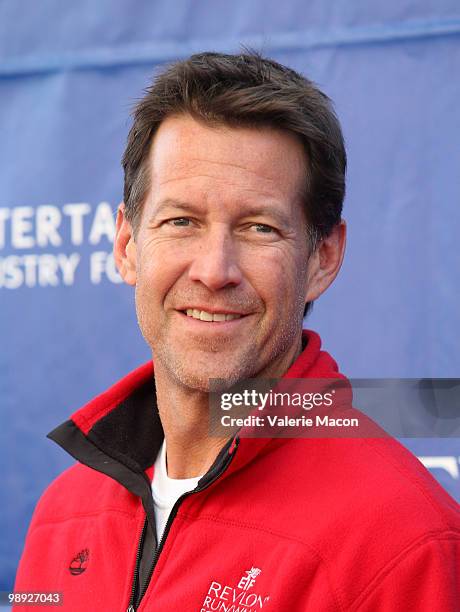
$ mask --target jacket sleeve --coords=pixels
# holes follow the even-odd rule
[[[378,575],[356,601],[352,609],[361,612],[391,612],[397,610],[415,610],[419,612],[460,612],[460,534],[450,532],[435,538],[427,539],[414,545],[405,551]]]
[[[27,533],[24,546],[16,574],[14,589],[15,593],[23,591],[30,592],[42,592],[47,591],[48,584],[44,585],[38,576],[42,576],[42,570],[40,560],[41,558],[42,562],[46,554],[47,543],[40,541],[40,538],[36,538],[35,530],[33,528],[33,518]],[[30,610],[30,606],[27,607],[19,604],[12,606],[12,611],[15,612]]]
[[[42,521],[49,511],[53,509],[55,502],[53,491],[53,483],[47,487],[38,501],[33,513],[27,532],[23,549],[16,573],[14,591],[37,592],[53,592],[57,591],[55,580],[57,564],[53,558],[53,541],[51,535],[53,527],[42,528]],[[12,608],[12,612],[29,612],[34,608],[29,605],[16,604]]]

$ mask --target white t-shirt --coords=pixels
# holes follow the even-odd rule
[[[152,490],[154,503],[156,527],[158,542],[160,541],[166,524],[172,508],[179,497],[185,493],[191,491],[196,488],[198,482],[202,476],[184,479],[174,479],[169,477],[167,473],[166,458],[166,445],[164,440],[162,446],[157,456],[154,466],[154,474],[152,484]]]

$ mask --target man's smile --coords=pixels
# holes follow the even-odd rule
[[[203,331],[207,329],[221,332],[234,331],[251,315],[245,315],[233,313],[217,312],[211,312],[199,309],[176,310],[184,322],[192,329]]]
[[[213,322],[219,322],[231,320],[240,318],[242,316],[241,314],[221,312],[216,312],[212,313],[208,311],[194,308],[189,308],[191,309],[186,309],[186,315],[202,321]]]

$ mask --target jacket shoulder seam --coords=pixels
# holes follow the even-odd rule
[[[364,443],[368,446],[386,462],[390,464],[400,475],[404,477],[407,482],[408,480],[415,489],[421,494],[432,509],[434,513],[443,524],[444,529],[448,530],[452,528],[450,524],[446,520],[444,513],[440,511],[439,506],[433,502],[433,500],[427,494],[424,488],[417,479],[413,478],[411,472],[406,470],[393,461],[391,461],[387,455],[383,453],[371,443],[368,439],[364,439]],[[449,507],[453,510],[459,510]],[[421,466],[425,469],[423,465],[422,463]]]
[[[460,542],[460,532],[452,530],[446,530],[444,531],[434,531],[423,535],[410,543],[397,555],[387,562],[387,563],[371,580],[368,584],[355,599],[351,606],[352,609],[358,610],[372,595],[386,577],[390,575],[393,570],[413,552],[429,543],[444,541]]]
[[[80,513],[72,513],[71,515],[50,519],[46,518],[35,523],[29,535],[31,535],[37,529],[44,526],[56,524],[63,523],[70,520],[77,519],[94,517],[108,513],[106,512],[120,514],[134,520],[136,519],[136,512],[129,512],[121,509],[115,508],[104,508],[99,511],[95,511]]]

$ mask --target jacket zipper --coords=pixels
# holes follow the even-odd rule
[[[127,612],[135,612],[135,609],[133,605],[138,580],[139,566],[140,558],[142,550],[146,532],[148,522],[146,517],[144,520],[144,522],[140,537],[136,555],[135,566],[135,570],[130,599],[129,608],[128,606]]]
[[[135,571],[130,601],[126,612],[136,612],[148,587],[152,576],[171,526],[177,514],[179,507],[186,498],[195,493],[203,491],[216,481],[226,470],[230,464],[238,447],[239,439],[235,438],[235,446],[227,461],[221,470],[208,482],[203,487],[198,487],[191,491],[185,493],[178,498],[175,503],[168,518],[166,525],[157,547],[149,572],[139,593],[137,602],[134,601],[136,589],[139,578],[139,563],[144,539],[147,526],[147,517],[146,517],[140,539],[136,557]]]

